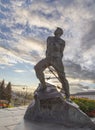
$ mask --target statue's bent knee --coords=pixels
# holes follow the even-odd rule
[[[35,72],[37,69],[36,64],[34,67]]]
[[[40,69],[39,68],[37,64],[34,66],[34,68],[37,74],[38,71],[39,72]]]
[[[42,69],[37,65],[34,66],[34,67],[36,74],[36,76],[40,79],[42,75]]]

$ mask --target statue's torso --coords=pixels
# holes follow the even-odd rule
[[[49,57],[58,57],[62,58],[63,54],[63,50],[65,45],[65,41],[60,38],[52,37],[48,37],[47,41],[47,45],[46,56]],[[63,49],[62,50],[62,48],[63,48]]]

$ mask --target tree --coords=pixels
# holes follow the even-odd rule
[[[10,81],[7,85],[6,90],[5,88],[6,100],[8,100],[10,104],[11,101],[12,93],[11,85],[11,83]]]
[[[3,80],[0,85],[0,99],[3,100],[5,99],[5,81]]]

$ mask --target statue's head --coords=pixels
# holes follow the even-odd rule
[[[63,34],[63,30],[60,28],[58,26],[54,33],[55,36],[59,37]]]

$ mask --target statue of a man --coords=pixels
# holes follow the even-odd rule
[[[68,100],[70,99],[69,86],[68,81],[67,81],[65,76],[64,67],[62,61],[63,53],[65,46],[65,42],[64,40],[60,38],[63,33],[63,30],[62,29],[58,27],[55,31],[54,34],[54,36],[49,36],[47,39],[47,47],[46,54],[46,58],[41,60],[41,61],[36,64],[34,68],[35,68],[37,78],[39,79],[43,87],[44,90],[46,88],[46,84],[43,71],[48,67],[51,66],[55,68],[53,69],[55,69],[57,73],[61,83],[62,83],[62,89],[64,90],[66,97],[67,101]]]

